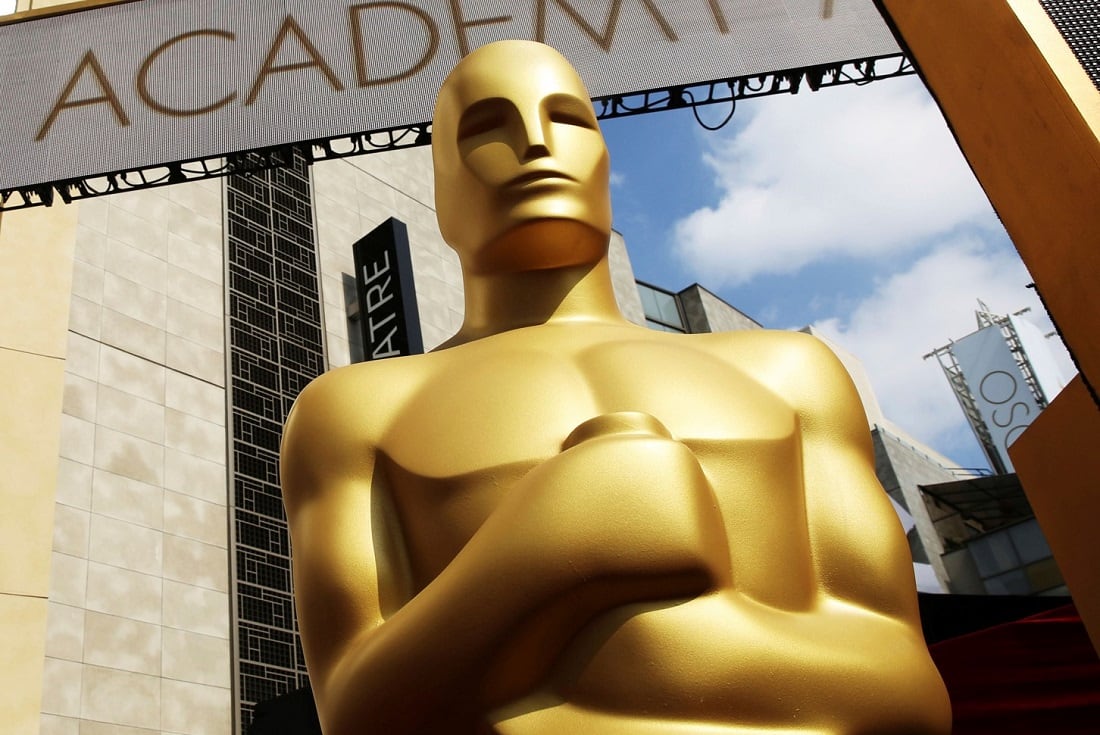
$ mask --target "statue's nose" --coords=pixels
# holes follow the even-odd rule
[[[523,137],[522,148],[520,152],[521,160],[525,162],[550,155],[547,137],[541,114],[537,110],[522,116]]]

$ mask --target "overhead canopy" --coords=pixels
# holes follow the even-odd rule
[[[338,0],[147,0],[105,5],[58,15],[17,15],[0,22],[0,185],[2,191],[160,165],[428,122],[441,80],[463,54],[490,41],[513,37],[542,40],[561,50],[577,67],[594,98],[896,54],[899,46],[870,0],[406,0],[358,2]]]

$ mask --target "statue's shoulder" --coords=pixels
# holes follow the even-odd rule
[[[848,372],[834,352],[820,339],[810,334],[792,331],[759,329],[708,335],[722,355],[736,367],[784,398],[796,408],[813,413],[834,411],[836,403],[845,404],[851,401],[856,394]]]
[[[347,435],[356,442],[375,439],[381,436],[404,401],[425,382],[433,371],[433,356],[429,354],[358,363],[333,369],[317,377],[304,388],[296,400],[287,420],[288,429],[300,424],[308,426],[310,430],[322,430],[336,442]]]

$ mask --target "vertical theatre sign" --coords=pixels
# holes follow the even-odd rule
[[[359,322],[366,361],[420,353],[424,352],[414,285],[410,250],[406,224],[396,219],[389,218],[353,245],[359,313]]]

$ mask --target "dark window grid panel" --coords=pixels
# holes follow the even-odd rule
[[[302,676],[304,672],[304,668],[290,668],[267,664],[260,662],[242,662],[241,669],[242,674],[259,678],[266,675],[271,674],[274,681],[279,682],[284,681],[289,682],[302,682]]]
[[[260,639],[258,655],[251,657],[267,665],[294,670],[296,674],[296,663],[294,653],[294,647],[292,643],[286,644],[276,641]]]
[[[279,284],[277,288],[277,302],[279,311],[291,314],[299,318],[316,324],[320,324],[320,305],[315,294],[305,294],[298,290],[289,288],[284,284]]]
[[[301,662],[302,664],[299,669],[301,673],[299,680],[300,687],[309,685],[308,674],[305,666],[306,658],[302,646],[300,635],[295,637],[295,641],[297,661]]]
[[[257,174],[243,182],[255,201],[270,202],[283,216],[271,213],[269,220],[280,234],[278,244],[272,231],[234,221],[237,215],[228,215],[234,226],[229,234],[231,289],[278,308],[286,308],[271,297],[275,282],[283,284],[317,302],[316,313],[321,313],[313,229],[302,225],[312,223],[308,171],[300,157],[295,163],[297,170],[280,169]],[[263,583],[286,587],[290,559],[238,542],[237,551],[244,556],[238,567],[238,577],[253,577],[254,583],[238,580],[238,606],[247,606],[252,615],[272,621],[264,636],[257,637],[256,625],[241,621],[241,637],[249,637],[253,644],[241,647],[242,723],[251,722],[252,704],[300,687],[305,681],[304,662],[294,624],[293,602],[288,591],[273,591]],[[289,552],[289,541],[279,497],[277,453],[249,443],[249,439],[271,446],[264,422],[242,421],[233,434],[236,463],[235,493],[238,497],[238,515],[248,524],[250,540]],[[231,341],[233,358],[233,382],[261,382],[268,397],[278,396],[283,416],[291,403],[287,388],[295,394],[299,388],[297,375],[291,370],[289,385],[281,378],[288,361],[323,366],[320,341],[308,350],[296,336],[293,350],[285,336],[279,341],[270,361],[240,354],[237,343]],[[258,665],[257,658],[277,658],[284,664],[291,661],[292,677],[281,667]],[[237,331],[236,336],[260,337],[263,330]],[[270,399],[261,412],[272,423]],[[239,211],[256,215],[244,202],[238,204]],[[291,640],[293,653],[277,642]],[[234,413],[242,415],[253,412],[234,406]],[[248,405],[254,408],[260,405],[252,400]],[[254,506],[246,511],[241,504]]]
[[[275,634],[296,635],[293,603],[289,594],[284,594],[280,597],[275,597],[281,593],[270,590],[264,590],[264,597],[238,594],[238,610],[240,625],[239,635],[243,638],[245,634],[244,630],[246,625],[252,629],[265,631],[264,636],[269,638],[273,636],[282,640]],[[293,645],[287,645],[288,655],[293,652]],[[248,634],[250,639],[258,636],[254,631]],[[249,644],[249,651],[254,648],[253,644]],[[248,660],[256,660],[253,656]]]
[[[304,199],[308,199],[308,195],[309,185],[308,180],[293,175],[286,169],[275,170],[276,175],[272,179],[272,190],[284,192],[293,196],[298,196]]]
[[[322,332],[320,326],[316,322],[312,323],[289,314],[280,312],[277,321],[277,333],[280,338],[287,339],[306,347],[313,347],[319,351],[322,338]]]
[[[273,280],[279,285],[293,289],[308,296],[319,298],[319,291],[318,278],[314,269],[304,269],[280,259],[275,259],[270,263],[274,268],[274,275]]]
[[[237,536],[237,546],[240,551],[245,552],[249,550],[254,550],[259,554],[267,552],[273,552],[285,554],[289,554],[289,546],[278,532],[259,524],[238,517],[235,523],[235,528]],[[245,511],[238,510],[238,516],[242,515]],[[257,513],[254,517],[259,517]]]
[[[273,217],[271,229],[276,233],[293,242],[300,243],[302,250],[313,249],[308,247],[314,240],[312,225],[294,218],[291,214],[276,209],[272,211]]]
[[[299,266],[308,270],[314,266],[315,259],[310,251],[302,246],[301,242],[277,230],[273,234],[273,253],[274,257]]]
[[[265,333],[248,324],[236,319],[230,319],[230,336],[233,344],[243,352],[250,355],[259,357],[272,362],[276,361],[278,357],[278,339],[270,333]]]
[[[238,508],[237,519],[237,545],[243,549],[253,549],[257,556],[263,555],[265,560],[269,552],[287,558],[289,567],[290,547],[290,540],[286,533],[286,529],[273,528],[262,521],[266,518],[277,524],[284,523],[282,519],[272,518]]]
[[[296,668],[296,654],[295,641],[297,634],[291,629],[286,629],[260,623],[247,622],[241,626],[239,644],[243,648],[254,651],[259,649],[261,643],[269,642],[274,647],[280,648],[286,653],[280,659],[270,658],[258,662],[290,669]]]
[[[283,340],[278,344],[284,366],[290,366],[297,372],[309,377],[315,377],[324,371],[324,355],[319,349],[312,349]],[[291,388],[283,386],[286,392],[294,392]]]
[[[281,512],[276,516],[263,515],[254,511],[247,511],[239,508],[237,513],[238,533],[242,534],[239,540],[242,546],[250,548],[260,552],[281,555],[289,560],[290,552],[290,541],[286,528],[285,517]]]
[[[242,565],[261,565],[277,570],[281,569],[284,573],[289,573],[291,569],[290,557],[288,553],[280,553],[254,548],[241,546],[237,551],[237,562]],[[248,580],[242,580],[249,584],[269,589],[281,593],[289,595],[291,590],[284,577],[273,577],[268,579],[271,583]],[[258,574],[260,567],[255,567]]]
[[[272,220],[272,214],[269,201],[270,197],[269,192],[255,190],[245,194],[234,190],[227,202],[227,210],[229,214],[251,221],[257,226],[266,229],[270,229]],[[260,194],[255,197],[251,194]]]
[[[262,302],[242,294],[230,293],[230,316],[264,331],[270,333],[274,332],[276,324],[275,313],[276,307],[272,304]]]
[[[239,475],[234,478],[235,500],[235,506],[238,510],[251,512],[269,518],[280,519],[285,517],[279,486]]]
[[[282,190],[276,187],[272,187],[271,194],[273,207],[293,218],[308,225],[312,225],[312,211],[308,202],[303,202],[295,195]]]
[[[256,302],[271,306],[275,304],[276,288],[274,282],[269,279],[256,278],[250,271],[237,264],[231,264],[229,270],[229,276],[230,292],[251,298]]]
[[[235,470],[237,474],[275,484],[279,483],[278,466],[278,456],[235,439],[233,445],[235,465]]]
[[[295,196],[300,200],[309,200],[310,195],[308,170],[303,159],[296,159],[292,167],[283,167],[267,170],[270,186]]]
[[[291,592],[291,571],[288,566],[284,565],[266,563],[260,559],[244,553],[238,553],[239,564],[238,573],[243,580],[251,584],[278,591]]]
[[[275,360],[265,359],[259,356],[234,350],[231,356],[231,371],[233,378],[245,380],[259,385],[269,390],[280,391],[279,374],[279,363]]]
[[[240,679],[241,685],[242,699],[253,705],[291,692],[298,688],[299,672],[295,669],[285,669],[275,666],[259,664],[251,664],[247,674],[242,670]]]
[[[284,368],[282,375],[284,390],[288,393],[290,397],[296,397],[312,380],[313,376],[300,373]]]
[[[281,396],[279,392],[270,390],[258,385],[244,381],[234,381],[232,391],[232,398],[234,410],[268,419],[282,425],[285,415],[282,410]]]
[[[240,674],[240,686],[242,703],[242,724],[246,732],[252,721],[254,706],[259,703],[287,694],[297,689],[298,676],[296,671],[281,671],[274,667],[256,666],[254,672]]]
[[[290,541],[285,529],[285,519],[281,512],[276,516],[270,516],[242,508],[237,510],[235,524],[238,546],[253,556],[269,562],[283,557],[289,566]],[[278,528],[281,523],[284,528]]]
[[[263,252],[262,247],[254,243],[249,243],[233,235],[229,240],[229,259],[231,266],[236,265],[241,267],[248,273],[250,278],[257,278],[270,283],[275,278],[275,264],[272,260],[270,255]],[[257,234],[250,231],[242,230],[242,234],[248,235]],[[270,238],[270,232],[265,236]]]
[[[302,381],[310,381],[322,372],[324,363],[323,354],[319,349],[312,349],[307,345],[296,344],[300,339],[293,342],[285,338],[280,340],[279,347],[282,358],[282,368],[280,372],[282,383],[282,390],[284,395],[297,395],[303,386]]]
[[[270,184],[262,174],[247,176],[229,176],[229,191],[231,196],[246,197],[270,207]]]
[[[284,600],[238,595],[238,608],[239,636],[243,642],[247,636],[248,641],[253,641],[258,635],[255,630],[264,631],[263,636],[269,638],[276,632],[292,636],[296,635],[293,616],[294,610],[288,595]],[[249,652],[254,652],[256,647],[254,641],[247,644],[242,643],[241,654],[249,660],[256,660],[254,655],[245,655]],[[287,645],[288,655],[293,652],[293,647]],[[246,627],[254,631],[246,633]]]
[[[284,415],[288,415],[292,409],[297,397],[296,395],[292,396],[284,395],[283,399]]]
[[[241,544],[259,554],[273,554],[286,559],[289,565],[290,549],[290,541],[285,520],[285,516],[280,509],[278,515],[270,516],[251,511],[239,509],[236,516],[239,523],[243,523],[247,525],[252,542]]]
[[[248,222],[256,229],[270,229],[272,220],[272,211],[263,203],[252,198],[237,195],[230,197],[227,207],[231,216],[239,217]]]
[[[282,428],[280,424],[252,415],[234,412],[234,435],[239,439],[278,454]]]
[[[270,258],[273,253],[272,234],[270,227],[265,224],[254,222],[234,213],[230,212],[228,216],[229,229],[228,231],[230,243],[252,248],[258,251],[259,255]]]

